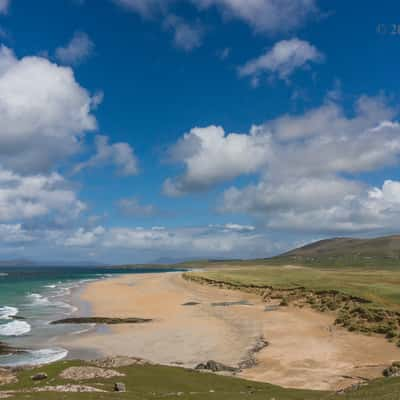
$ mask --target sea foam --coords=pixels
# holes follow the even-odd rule
[[[0,356],[0,366],[7,367],[26,366],[30,366],[47,364],[52,363],[65,358],[68,354],[68,350],[61,348],[48,348],[46,349],[32,350],[28,350],[21,354],[17,355],[12,355]]]
[[[5,324],[1,324],[0,327],[0,336],[20,336],[30,332],[31,328],[30,324],[25,321],[15,320]]]
[[[19,311],[18,308],[10,306],[3,306],[1,307],[0,308],[0,319],[9,319],[12,317],[17,315]]]
[[[37,306],[45,306],[50,305],[52,304],[47,297],[41,295],[41,294],[36,293],[32,293],[26,296],[31,300],[31,304]]]

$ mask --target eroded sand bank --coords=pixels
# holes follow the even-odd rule
[[[130,317],[153,318],[154,322],[141,325],[123,325],[110,327],[106,332],[94,332],[64,339],[61,344],[72,349],[83,348],[100,353],[105,356],[122,355],[141,357],[158,363],[175,364],[191,367],[211,359],[234,366],[245,360],[258,339],[263,336],[270,344],[256,355],[258,363],[255,367],[242,371],[239,375],[248,379],[268,382],[288,387],[320,389],[339,389],[357,381],[362,377],[370,378],[380,376],[385,365],[400,359],[400,349],[383,338],[351,333],[333,326],[333,316],[305,309],[282,307],[272,311],[265,311],[265,305],[258,296],[196,284],[183,280],[180,273],[129,275],[88,284],[81,296],[91,305],[93,315],[105,317]],[[237,302],[243,301],[250,304],[218,305],[212,303]],[[197,305],[182,305],[188,302],[197,302]]]

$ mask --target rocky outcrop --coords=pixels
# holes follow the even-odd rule
[[[210,360],[205,363],[198,364],[195,368],[197,370],[206,370],[214,372],[239,372],[240,370],[239,368],[231,367],[215,361],[214,360]]]
[[[23,351],[24,350],[17,349],[10,346],[2,342],[0,342],[0,355],[3,355],[15,353]]]
[[[29,392],[57,392],[64,393],[62,392],[68,393],[66,392],[73,393],[79,393],[96,392],[100,392],[105,393],[106,391],[95,387],[82,385],[77,385],[67,384],[67,385],[45,386],[41,387],[37,387],[29,389]]]
[[[251,368],[257,365],[257,361],[256,356],[259,352],[269,345],[269,342],[265,340],[264,336],[260,336],[256,341],[256,342],[253,347],[249,350],[245,359],[239,363],[239,368],[242,369],[246,369]]]
[[[388,377],[399,377],[400,375],[400,362],[393,362],[391,366],[383,370],[383,376]]]
[[[336,394],[341,395],[343,395],[360,390],[362,388],[368,385],[368,382],[366,381],[362,382],[355,383],[349,386],[348,387],[337,391]]]
[[[150,361],[135,357],[121,356],[114,357],[109,357],[91,362],[94,365],[101,368],[115,368],[126,367],[134,365],[142,366],[147,365],[154,365]]]
[[[136,318],[137,317],[127,318],[120,318],[98,317],[78,317],[74,318],[69,318],[53,321],[50,323],[54,325],[59,324],[104,324],[108,325],[125,324],[130,324],[147,323],[152,321],[152,319]]]
[[[5,385],[16,383],[18,381],[17,377],[15,373],[9,369],[4,368],[0,368],[0,386]]]
[[[61,379],[78,381],[85,380],[89,380],[99,378],[103,379],[107,379],[117,377],[125,376],[124,374],[112,369],[105,369],[97,367],[87,366],[82,367],[71,367],[66,369],[59,375]]]

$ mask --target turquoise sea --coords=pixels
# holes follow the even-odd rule
[[[0,366],[15,366],[29,364],[33,365],[47,363],[68,357],[68,350],[55,345],[57,338],[63,335],[71,335],[83,333],[85,327],[69,325],[51,325],[50,322],[59,319],[64,318],[83,311],[71,304],[72,297],[71,293],[92,280],[104,279],[113,275],[131,273],[168,272],[164,269],[142,269],[130,270],[122,269],[63,267],[11,267],[7,268],[0,268],[0,341],[14,347],[24,349],[24,352],[0,356]]]

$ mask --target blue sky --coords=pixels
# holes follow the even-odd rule
[[[293,0],[61,0],[0,0],[0,259],[28,257],[37,260],[89,260],[116,263],[207,257],[220,258],[269,256],[305,242],[331,236],[370,236],[395,233],[400,221],[400,179],[398,175],[400,144],[398,78],[400,35],[399,5],[394,1],[363,1],[363,7],[343,1]]]

